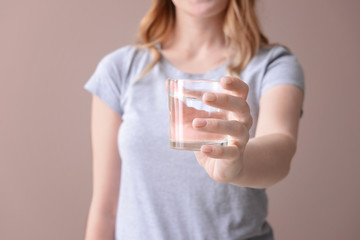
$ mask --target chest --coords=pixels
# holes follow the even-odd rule
[[[133,152],[139,151],[139,149],[150,149],[151,151],[160,147],[169,147],[169,128],[168,105],[168,98],[165,86],[166,77],[159,76],[156,78],[145,78],[130,86],[122,97],[122,105],[124,109],[123,120],[119,134],[119,147],[120,151],[127,149]]]

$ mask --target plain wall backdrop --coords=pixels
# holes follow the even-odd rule
[[[139,21],[151,3],[147,0],[129,1],[112,0],[100,1],[91,0],[63,1],[48,0],[16,1],[5,0],[0,2],[0,187],[0,239],[57,240],[75,240],[83,238],[91,194],[90,95],[82,87],[95,69],[96,65],[105,54],[134,41]],[[355,0],[308,0],[266,1],[259,1],[258,11],[264,31],[271,41],[284,43],[295,53],[305,70],[306,86],[304,114],[301,120],[298,150],[289,176],[283,181],[268,189],[269,197],[269,221],[274,228],[276,240],[319,240],[360,239],[360,160],[358,155],[360,134],[360,109],[359,105],[360,77],[360,27],[360,2]]]

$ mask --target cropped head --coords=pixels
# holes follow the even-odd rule
[[[155,60],[144,70],[142,76],[146,74],[160,59],[160,54],[154,46],[158,44],[162,45],[169,40],[175,26],[177,10],[181,10],[200,18],[207,17],[212,14],[218,14],[222,13],[223,19],[223,35],[226,43],[227,61],[227,72],[231,75],[238,75],[246,66],[261,46],[268,45],[268,40],[261,31],[255,11],[255,6],[256,0],[153,0],[149,10],[140,22],[137,43],[139,48],[149,48]]]
[[[176,10],[177,14],[179,11],[183,12],[188,15],[199,18],[207,18],[212,17],[217,15],[221,15],[223,16],[229,4],[229,0],[174,0],[170,1],[168,1],[174,5],[175,5]]]

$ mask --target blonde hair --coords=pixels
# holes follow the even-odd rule
[[[262,32],[259,25],[255,10],[255,0],[230,0],[227,8],[223,26],[223,31],[226,43],[227,61],[227,70],[228,74],[236,76],[244,69],[252,58],[257,52],[260,47],[269,45],[268,40]],[[137,79],[138,80],[150,71],[160,59],[161,56],[159,51],[155,46],[158,44],[163,44],[170,36],[174,28],[175,22],[175,7],[171,0],[153,0],[150,9],[142,19],[139,26],[137,44],[137,48],[148,48],[153,56],[154,60],[145,68]]]

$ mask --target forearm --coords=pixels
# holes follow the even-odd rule
[[[286,177],[289,172],[291,160],[296,151],[296,142],[289,136],[282,134],[270,134],[250,139],[246,146],[243,157],[244,160],[243,165],[243,169],[237,178],[234,179],[231,183],[235,185],[256,188],[266,188],[278,182]]]
[[[93,207],[90,208],[90,209],[86,227],[85,240],[114,240],[115,238],[115,216],[112,214],[104,213],[98,210],[97,210]]]

